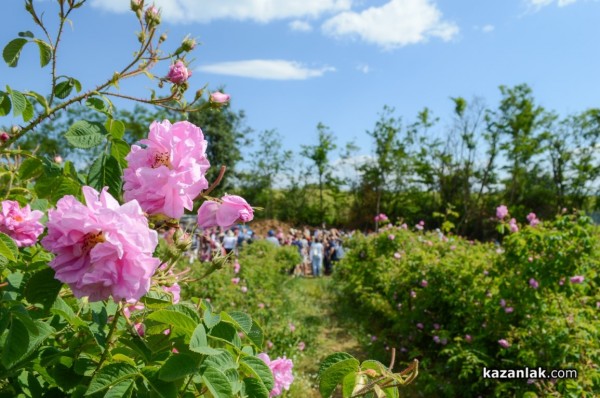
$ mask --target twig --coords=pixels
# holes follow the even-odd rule
[[[218,175],[216,179],[212,184],[206,191],[202,193],[202,196],[205,196],[211,193],[219,184],[223,178],[226,170],[226,166],[222,165]]]

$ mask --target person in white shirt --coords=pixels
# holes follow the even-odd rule
[[[312,244],[310,248],[310,254],[312,266],[313,276],[315,277],[319,277],[321,273],[321,270],[323,262],[324,254],[324,248],[320,238],[317,238]]]

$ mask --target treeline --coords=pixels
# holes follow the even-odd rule
[[[384,107],[372,129],[366,132],[372,141],[372,151],[367,154],[361,153],[353,143],[342,143],[325,124],[318,123],[313,145],[304,145],[296,154],[284,148],[282,135],[273,129],[256,134],[245,124],[244,113],[227,109],[187,115],[190,121],[201,126],[209,142],[208,155],[212,165],[210,179],[215,178],[220,165],[228,165],[228,172],[220,189],[223,193],[235,187],[250,203],[265,209],[255,215],[261,218],[273,218],[293,223],[367,229],[375,229],[374,215],[385,212],[392,221],[400,220],[412,225],[423,219],[429,227],[437,227],[475,238],[488,238],[495,224],[491,221],[499,204],[506,204],[513,215],[522,221],[531,210],[541,218],[552,217],[563,208],[593,211],[597,206],[600,163],[597,153],[600,134],[600,109],[590,109],[577,114],[562,117],[536,103],[531,89],[526,84],[513,87],[500,86],[501,98],[496,107],[488,107],[479,99],[452,98],[453,114],[451,120],[439,120],[427,107],[418,113],[414,121],[404,122],[392,107]],[[66,145],[61,133],[69,122],[68,116],[45,126],[23,146],[36,146],[50,155],[77,156]],[[151,120],[166,118],[181,120],[181,116],[136,107],[133,112],[121,111],[118,116],[127,126],[126,140],[133,142],[144,135]],[[252,142],[255,150],[248,153],[242,151]]]

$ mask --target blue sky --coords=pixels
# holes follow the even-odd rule
[[[168,33],[168,44],[175,47],[187,33],[202,43],[194,53],[194,74],[189,81],[193,88],[226,86],[226,91],[232,95],[232,108],[246,111],[248,125],[256,130],[277,129],[284,138],[285,147],[297,152],[300,145],[316,141],[316,124],[323,121],[338,137],[338,145],[355,138],[363,154],[369,153],[371,145],[365,131],[372,128],[382,107],[387,104],[396,108],[396,113],[409,123],[425,105],[444,120],[448,120],[452,110],[451,97],[483,97],[488,105],[495,107],[499,99],[498,85],[530,84],[540,105],[564,115],[600,105],[600,52],[598,47],[600,2],[591,0],[284,0],[155,0],[163,15],[162,30]],[[136,48],[136,22],[127,0],[89,0],[87,4],[72,16],[74,26],[65,32],[59,64],[60,73],[78,78],[87,86],[103,81],[123,65]],[[0,79],[17,89],[30,89],[47,92],[49,84],[49,67],[40,70],[33,47],[24,51],[20,68],[13,69],[0,65]],[[6,43],[20,31],[29,29],[38,34],[19,0],[3,3],[3,24],[0,30],[0,41]],[[121,90],[143,95],[155,84],[144,77],[122,86]],[[35,4],[50,23],[56,12],[56,0],[36,0]],[[157,75],[166,75],[167,64],[163,64],[164,71],[154,70]]]

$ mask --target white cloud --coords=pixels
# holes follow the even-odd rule
[[[560,7],[562,7],[567,6],[576,2],[578,0],[525,0],[526,5],[531,9],[536,10],[538,10],[544,7],[555,3]]]
[[[339,38],[347,36],[360,38],[366,42],[375,44],[387,49],[391,49],[425,41],[430,37],[438,37],[445,41],[452,39],[459,31],[456,24],[442,20],[442,15],[438,8],[429,0],[392,0],[380,7],[371,7],[360,12],[346,11],[335,16],[326,21],[322,27],[326,34]]]
[[[309,68],[297,62],[284,60],[266,60],[256,59],[254,60],[247,60],[217,63],[200,66],[196,69],[201,72],[242,77],[258,79],[277,80],[304,80],[309,78],[320,77],[325,73],[335,71],[335,68],[327,66],[319,68]]]
[[[295,18],[315,18],[330,13],[338,12],[350,9],[352,0],[217,0],[153,0],[156,6],[161,8],[163,20],[174,23],[208,22],[219,19],[248,20],[264,23],[276,20]],[[129,10],[130,0],[92,0],[92,5],[113,12],[125,12]]]
[[[481,29],[481,31],[485,33],[489,33],[495,30],[495,26],[490,24],[485,24]]]
[[[361,72],[365,74],[368,74],[370,71],[370,66],[367,64],[360,64],[358,65],[357,65],[356,69]]]
[[[303,32],[308,32],[312,30],[312,26],[308,22],[299,20],[295,20],[289,23],[289,25],[290,29],[294,31]]]

